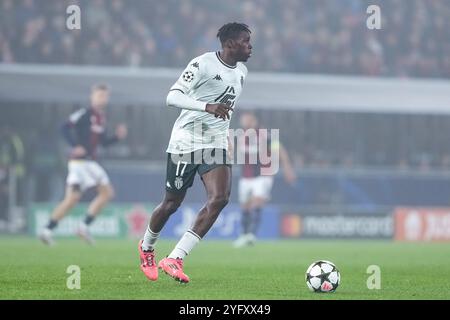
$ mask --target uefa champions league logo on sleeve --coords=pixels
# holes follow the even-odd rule
[[[193,72],[189,71],[186,71],[183,75],[183,80],[187,82],[192,82],[194,80],[194,76]]]

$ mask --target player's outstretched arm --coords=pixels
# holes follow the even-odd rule
[[[184,94],[181,90],[177,89],[170,90],[168,95],[166,101],[167,106],[196,111],[206,111],[206,107],[207,103],[200,101],[194,99]]]
[[[223,119],[230,119],[229,111],[234,110],[230,106],[221,103],[215,104],[208,104],[204,102],[196,100],[184,94],[181,90],[175,89],[169,91],[166,102],[168,107],[175,107],[189,110],[207,112]]]

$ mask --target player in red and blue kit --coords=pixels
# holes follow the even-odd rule
[[[273,173],[269,175],[262,174],[264,169],[270,169],[271,163],[262,164],[260,152],[263,150],[263,146],[267,146],[265,152],[268,158],[275,158],[275,153],[279,153],[279,158],[286,182],[292,184],[296,180],[296,176],[287,153],[285,149],[279,141],[272,141],[265,130],[259,130],[259,123],[255,114],[251,112],[247,111],[241,114],[240,123],[245,132],[245,140],[241,143],[237,145],[237,152],[244,155],[245,162],[242,166],[241,175],[239,182],[239,200],[242,212],[241,218],[242,226],[241,236],[233,243],[236,248],[254,244],[256,240],[257,231],[260,224],[262,209],[270,199],[271,191],[273,183]],[[249,139],[250,131],[256,132],[256,139]]]
[[[122,124],[117,126],[113,136],[108,136],[106,130],[105,109],[109,101],[110,89],[105,85],[95,85],[92,89],[90,98],[91,108],[83,108],[72,114],[62,128],[63,135],[68,144],[72,147],[68,164],[68,175],[66,181],[66,191],[64,199],[54,210],[48,223],[39,236],[42,242],[49,245],[54,243],[52,235],[58,223],[79,201],[86,190],[93,187],[97,187],[97,195],[90,204],[85,218],[78,228],[77,233],[82,239],[86,240],[89,244],[93,244],[93,239],[89,231],[89,226],[107,203],[112,199],[114,192],[106,171],[97,163],[96,158],[97,149],[99,145],[108,146],[126,138],[128,129]]]

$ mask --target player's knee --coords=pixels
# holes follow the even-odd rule
[[[75,206],[79,201],[81,197],[81,195],[75,194],[70,194],[65,197],[64,202],[65,206],[70,209],[71,208]]]
[[[162,208],[166,213],[171,214],[175,213],[179,207],[180,206],[180,202],[175,200],[164,200],[162,204]]]
[[[100,190],[100,195],[107,201],[109,201],[113,199],[115,195],[115,191],[114,190],[111,186],[102,186]]]
[[[228,204],[229,200],[229,195],[225,194],[218,194],[211,196],[208,200],[208,206],[218,209],[222,209]]]
[[[108,201],[111,201],[115,196],[115,192],[114,188],[110,187],[107,188],[106,197]]]

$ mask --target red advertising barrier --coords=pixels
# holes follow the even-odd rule
[[[395,230],[394,239],[400,241],[450,241],[450,208],[396,208],[395,213]]]

